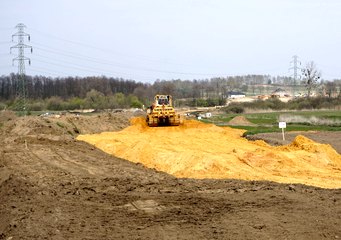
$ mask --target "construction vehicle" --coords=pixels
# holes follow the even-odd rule
[[[148,125],[149,126],[153,127],[162,126],[176,126],[180,125],[180,114],[177,114],[173,106],[172,100],[172,96],[168,95],[157,95],[154,97],[154,101],[151,107],[148,108],[147,111],[146,121]]]

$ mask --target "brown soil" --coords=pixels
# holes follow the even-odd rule
[[[341,237],[340,229],[341,219],[341,189],[330,190],[302,185],[279,184],[265,181],[246,181],[225,179],[219,180],[210,179],[202,180],[176,178],[164,173],[124,160],[109,155],[84,142],[79,142],[74,139],[78,132],[85,133],[119,130],[128,125],[128,116],[100,114],[96,116],[75,118],[68,116],[58,119],[34,117],[14,119],[1,122],[0,155],[0,239],[230,239],[336,239]]]
[[[235,126],[256,126],[256,124],[252,123],[243,116],[237,116],[235,117],[228,122],[228,125]]]
[[[310,131],[306,132],[286,132],[285,135],[285,139],[283,142],[283,138],[282,133],[264,133],[248,136],[247,138],[251,140],[263,140],[268,143],[275,146],[279,146],[281,145],[288,144],[293,141],[295,137],[299,135],[303,135],[304,136],[320,143],[327,144],[331,145],[340,155],[341,153],[341,132],[336,132],[316,131]]]

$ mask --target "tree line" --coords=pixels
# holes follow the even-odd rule
[[[263,84],[269,81],[270,76],[262,75],[253,75],[217,78],[197,80],[171,80],[167,81],[163,80],[156,80],[153,84],[137,82],[120,78],[109,78],[104,76],[84,77],[61,77],[54,78],[42,76],[27,76],[26,74],[25,79],[29,99],[46,99],[52,97],[59,97],[63,99],[67,99],[75,97],[84,98],[90,90],[95,90],[107,96],[113,95],[117,93],[121,93],[125,95],[133,94],[143,101],[152,98],[155,93],[165,93],[174,95],[177,98],[199,98],[223,96],[227,90],[241,90],[248,91],[248,85]],[[11,100],[15,99],[19,75],[13,74],[6,76],[0,76],[0,100]],[[273,82],[280,82],[279,78]]]
[[[143,85],[142,83],[138,83],[132,80],[127,80],[120,78],[108,78],[104,76],[98,77],[86,77],[82,78],[78,77],[55,78],[40,76],[27,76],[26,74],[25,79],[29,99],[44,99],[56,96],[66,99],[76,97],[85,98],[87,93],[93,89],[99,91],[105,95],[109,95],[117,93],[132,94],[137,87]],[[11,100],[15,99],[19,76],[15,74],[11,74],[8,76],[0,76],[0,100]]]
[[[153,83],[143,83],[120,78],[109,78],[104,76],[82,77],[60,77],[54,78],[42,76],[25,76],[28,94],[28,101],[33,104],[31,108],[38,109],[47,107],[64,109],[87,108],[110,108],[139,107],[143,105],[149,105],[155,94],[172,94],[178,105],[197,106],[223,105],[229,91],[240,91],[250,94],[261,94],[270,89],[279,86],[290,86],[295,80],[290,77],[272,77],[269,75],[246,75],[244,76],[232,76],[207,79],[193,80],[182,80],[178,79],[170,80],[158,80]],[[0,98],[1,104],[9,106],[15,102],[18,82],[18,75],[14,74],[6,76],[0,76]],[[337,95],[341,95],[341,80],[334,80],[336,81],[322,83],[320,88],[330,97]],[[298,85],[304,86],[305,82],[302,80]]]

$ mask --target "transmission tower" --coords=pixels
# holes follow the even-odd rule
[[[14,48],[18,49],[18,56],[14,58],[13,57],[12,64],[13,66],[15,61],[18,61],[18,76],[16,88],[16,98],[15,110],[19,111],[20,114],[26,115],[27,111],[26,103],[27,97],[27,87],[25,77],[25,61],[28,61],[30,66],[31,62],[30,58],[25,57],[25,48],[29,48],[32,54],[33,50],[32,46],[27,45],[23,42],[26,36],[29,42],[30,40],[30,35],[24,32],[24,30],[26,27],[24,24],[20,23],[16,25],[17,32],[16,33],[12,35],[12,42],[15,36],[18,40],[16,45],[15,45],[10,48],[10,52],[12,52],[13,47]]]
[[[302,64],[301,63],[298,59],[298,56],[296,55],[295,54],[292,58],[294,59],[289,63],[293,65],[293,67],[290,67],[289,70],[293,69],[294,70],[294,74],[293,75],[294,79],[292,91],[293,91],[293,96],[295,96],[296,87],[298,78],[298,70],[302,69],[298,66]]]

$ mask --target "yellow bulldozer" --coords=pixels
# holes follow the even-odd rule
[[[148,125],[149,126],[153,127],[162,126],[176,126],[180,125],[180,114],[176,113],[175,109],[174,109],[172,100],[172,96],[168,95],[161,95],[159,94],[154,97],[154,101],[151,107],[148,108],[147,111],[146,121]]]

